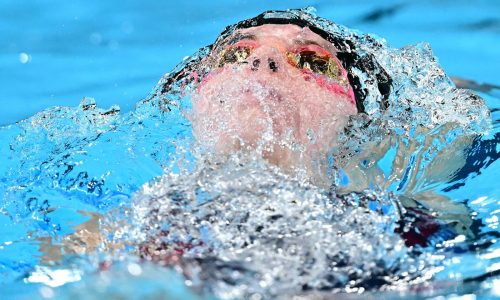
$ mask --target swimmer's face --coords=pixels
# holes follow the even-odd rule
[[[259,150],[265,158],[280,165],[288,165],[300,157],[324,154],[334,145],[338,131],[343,127],[346,117],[357,113],[353,92],[347,78],[347,73],[336,57],[336,47],[307,28],[302,28],[295,25],[263,25],[261,26],[238,30],[232,35],[216,45],[206,61],[211,68],[210,72],[198,86],[193,95],[193,129],[195,137],[201,142],[212,147],[219,152],[225,153],[242,150]]]

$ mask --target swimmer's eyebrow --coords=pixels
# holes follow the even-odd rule
[[[244,39],[251,40],[256,40],[256,36],[252,34],[244,34],[238,33],[230,39],[228,40],[228,44],[234,44],[241,40],[246,40]]]
[[[332,52],[331,48],[322,43],[317,42],[313,40],[296,39],[292,41],[292,42],[297,45],[304,46],[313,45],[318,47],[326,52],[331,54],[335,52]]]
[[[304,40],[300,39],[297,39],[293,40],[293,43],[303,45],[316,45],[322,47],[323,47],[323,46],[316,42],[312,40]]]

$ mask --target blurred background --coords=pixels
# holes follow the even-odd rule
[[[429,42],[444,69],[448,75],[500,86],[500,79],[497,72],[500,68],[500,0],[422,0],[418,1],[388,0],[383,1],[361,0],[296,1],[284,0],[262,1],[229,0],[203,1],[112,0],[108,1],[1,0],[0,7],[0,125],[6,125],[28,117],[45,108],[56,105],[75,106],[85,96],[96,98],[98,106],[107,107],[116,103],[125,111],[132,109],[137,101],[147,96],[161,76],[172,68],[186,56],[190,55],[202,46],[212,43],[225,26],[256,15],[265,10],[315,6],[318,15],[350,27],[385,38],[393,48],[424,41]]]

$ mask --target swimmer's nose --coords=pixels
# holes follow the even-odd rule
[[[273,72],[277,72],[278,70],[278,66],[276,62],[271,58],[268,58],[268,63],[269,69],[273,71]]]
[[[256,71],[261,71],[273,73],[278,73],[283,70],[284,59],[283,54],[279,50],[272,47],[264,47],[256,51],[253,56],[250,60],[250,66],[251,70]]]
[[[277,72],[278,70],[278,63],[273,59],[272,58],[268,58],[267,61],[267,65],[269,69],[273,72]],[[256,71],[260,68],[261,62],[261,60],[257,58],[253,60],[251,68],[252,70]]]
[[[261,60],[257,58],[253,60],[251,69],[255,71],[259,69],[261,61],[259,61]]]

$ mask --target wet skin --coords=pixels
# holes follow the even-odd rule
[[[341,65],[335,55],[337,51],[334,46],[307,28],[302,28],[295,25],[264,25],[256,27],[238,30],[216,46],[205,62],[211,66],[211,71],[198,86],[193,94],[193,107],[192,118],[194,135],[201,143],[211,147],[220,153],[230,153],[236,151],[256,151],[269,161],[286,169],[301,167],[309,168],[314,158],[324,158],[335,142],[338,131],[342,129],[347,116],[357,113],[353,91],[347,79],[347,72]]]

